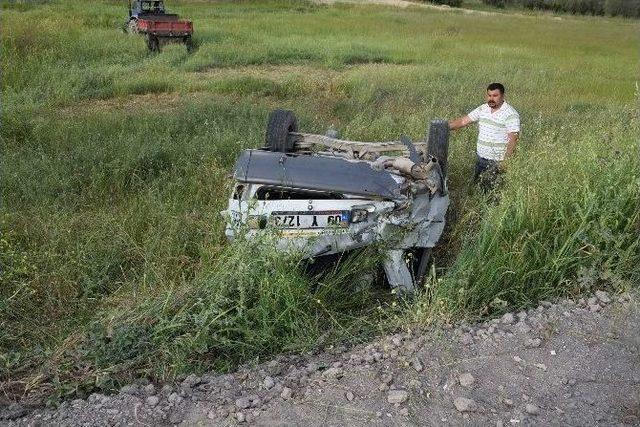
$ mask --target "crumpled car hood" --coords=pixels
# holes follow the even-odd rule
[[[237,181],[323,191],[328,191],[387,199],[397,201],[405,200],[406,196],[401,193],[401,184],[394,179],[389,172],[373,169],[367,162],[359,161],[351,161],[336,157],[330,157],[288,154],[259,150],[244,150],[236,162],[234,169],[234,177]]]

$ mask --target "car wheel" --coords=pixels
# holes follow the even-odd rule
[[[277,110],[272,111],[269,117],[266,132],[266,146],[270,151],[277,152],[290,152],[294,150],[294,141],[289,134],[298,131],[297,120],[293,112],[288,110],[277,109]]]
[[[441,167],[444,177],[446,177],[447,173],[448,148],[449,138],[449,126],[447,120],[433,120],[430,125],[427,140],[427,146],[428,154],[435,157],[438,161]]]

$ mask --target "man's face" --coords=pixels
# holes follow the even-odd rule
[[[500,90],[496,89],[497,90],[487,90],[486,95],[486,100],[488,105],[492,108],[497,108],[501,106],[504,100],[504,98],[503,94],[501,94]]]

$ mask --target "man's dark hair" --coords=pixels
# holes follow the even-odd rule
[[[494,83],[496,82],[489,84],[487,88],[487,91],[499,90],[501,94],[504,94],[505,92],[505,87],[500,83]]]

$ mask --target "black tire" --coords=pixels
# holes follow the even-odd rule
[[[160,51],[160,43],[158,37],[152,35],[148,35],[147,38],[147,46],[149,51],[153,53],[156,53]]]
[[[191,36],[186,36],[184,39],[184,43],[186,47],[188,53],[192,53],[194,49],[193,41],[192,40]]]
[[[297,120],[293,111],[278,109],[273,111],[272,111],[269,117],[266,132],[266,146],[270,151],[277,152],[292,152],[294,149],[294,140],[290,137],[289,132],[298,132]]]
[[[427,140],[427,146],[428,154],[433,156],[438,160],[445,178],[447,175],[448,152],[449,138],[449,126],[447,120],[433,120],[430,125]]]

